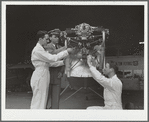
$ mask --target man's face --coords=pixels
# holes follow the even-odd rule
[[[59,41],[59,37],[56,35],[52,35],[50,38],[51,42],[54,42],[52,43],[57,44]]]
[[[112,70],[110,67],[109,63],[106,63],[105,68],[103,70],[103,74],[108,75]]]
[[[49,44],[49,35],[47,34],[46,33],[43,39],[42,37],[42,43],[43,45],[47,45],[48,42]]]

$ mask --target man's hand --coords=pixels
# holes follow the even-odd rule
[[[58,74],[58,78],[61,78],[63,75],[60,71]]]
[[[101,46],[97,45],[95,47],[94,45],[94,50],[100,54],[101,54],[102,48]]]
[[[89,67],[92,66],[92,57],[93,56],[89,55],[87,57],[87,63]]]
[[[76,48],[67,48],[68,53],[73,53],[75,49]]]
[[[66,64],[66,60],[67,58],[66,56],[63,60],[64,66]]]
[[[64,77],[64,81],[69,81],[67,80],[67,76],[64,72],[63,79]]]
[[[88,55],[87,58],[87,62],[89,67],[93,66],[96,67],[96,62],[94,57],[90,55]]]

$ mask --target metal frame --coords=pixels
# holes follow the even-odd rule
[[[91,33],[95,30],[101,31],[102,33],[102,41],[101,46],[104,47],[104,51],[105,49],[105,41],[106,37],[105,39],[106,34],[109,34],[109,30],[107,29],[95,27],[93,27],[85,23],[83,23],[81,24],[75,27],[77,28],[73,29],[74,30],[76,31],[78,35],[82,35],[83,38],[84,36],[85,35],[81,34],[85,32],[87,36],[90,35],[91,35]],[[82,87],[81,87],[66,98],[65,98],[63,102],[67,100],[73,96],[81,90],[84,89],[88,89],[93,92],[97,95],[103,99],[103,97],[98,93],[96,91],[89,87],[84,86]],[[103,54],[102,64],[102,68],[105,68],[105,51]],[[69,83],[65,88],[60,94],[60,96],[70,87],[71,87]],[[87,31],[82,29],[84,28],[84,27],[88,29]],[[87,83],[86,81],[83,83]],[[71,68],[74,67],[73,65]],[[75,66],[77,64],[76,62]]]
[[[91,88],[89,87],[80,87],[79,89],[74,92],[66,98],[65,98],[63,102],[67,100],[73,96],[78,92],[82,90],[83,89],[88,89],[103,99],[102,95],[101,95]],[[60,96],[70,87],[72,87],[68,84],[65,88],[60,94]],[[86,101],[88,99],[87,95],[86,97]]]

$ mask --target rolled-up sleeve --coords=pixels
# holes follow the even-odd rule
[[[112,88],[112,79],[108,78],[107,78],[100,73],[95,67],[91,66],[90,69],[92,76],[98,83],[104,87],[107,87]]]

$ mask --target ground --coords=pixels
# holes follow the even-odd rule
[[[6,109],[29,109],[32,96],[32,93],[27,91],[31,91],[31,90],[28,86],[25,78],[20,75],[18,75],[18,76],[11,73],[13,75],[8,78],[7,77],[6,88]],[[99,95],[99,96],[90,90],[88,89],[82,89],[74,95],[68,99],[66,100],[64,100],[77,90],[68,88],[61,96],[60,101],[60,109],[85,109],[89,106],[103,106],[104,104],[103,98],[100,96],[103,96],[103,92],[102,88],[98,89],[94,89]],[[122,101],[123,107],[124,107],[126,103],[131,102],[135,105],[135,109],[144,109],[144,90],[123,90],[122,93]],[[50,103],[49,101],[48,107],[50,107]],[[88,84],[88,86],[91,86],[91,84]],[[15,78],[10,78],[13,77]],[[8,77],[8,74],[7,75]],[[63,92],[63,89],[62,90]]]
[[[103,106],[104,104],[103,98],[97,95],[91,91],[89,90],[85,90],[83,89],[78,92],[74,95],[68,99],[66,100],[64,100],[74,92],[77,90],[75,90],[67,89],[61,96],[60,105],[60,109],[85,109],[89,106]],[[32,93],[30,92],[7,92],[6,95],[6,109],[28,109],[30,108],[30,104],[32,96]],[[131,102],[134,103],[135,107],[135,109],[143,109],[144,107],[144,97],[142,89],[141,91],[123,91],[122,95],[122,99],[123,107],[127,102]],[[102,91],[100,90],[98,92],[102,97]],[[50,107],[50,103],[49,101],[48,107]]]

